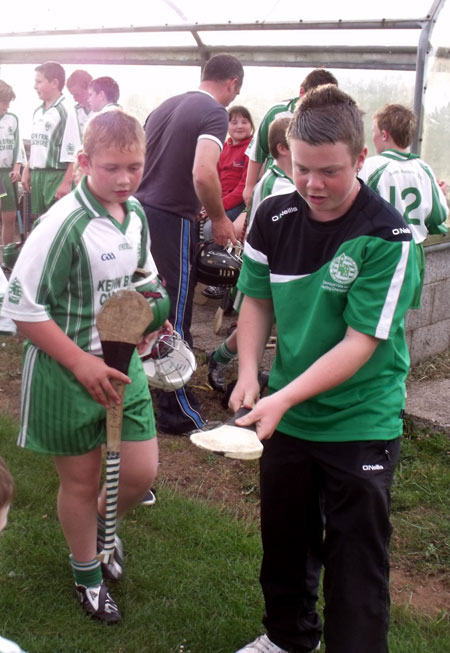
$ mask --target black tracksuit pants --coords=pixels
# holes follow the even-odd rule
[[[303,653],[315,648],[322,634],[321,620],[315,609],[318,575],[317,560],[321,559],[324,570],[324,636],[327,653],[388,653],[387,640],[390,604],[389,591],[390,490],[400,450],[400,439],[333,443],[319,443],[299,439],[276,431],[271,439],[264,441],[264,451],[261,460],[261,522],[263,557],[260,579],[265,599],[264,621],[270,640],[291,653]]]

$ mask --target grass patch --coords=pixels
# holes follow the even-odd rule
[[[394,531],[392,550],[406,568],[430,574],[446,573],[450,567],[450,440],[448,434],[423,431],[403,438],[401,458],[397,468],[393,487],[392,516]]]
[[[257,525],[239,520],[205,502],[187,498],[165,485],[160,486],[157,504],[151,508],[139,506],[124,519],[121,530],[126,550],[126,576],[112,591],[124,615],[123,623],[115,628],[89,621],[76,604],[67,551],[56,516],[55,504],[57,480],[51,459],[18,449],[14,443],[18,426],[14,421],[0,417],[0,449],[16,480],[17,492],[6,533],[0,542],[0,633],[18,642],[30,653],[231,653],[261,632],[262,599],[258,579],[261,549]],[[444,535],[448,532],[448,443],[443,436],[418,435],[406,439],[394,493],[394,520],[400,535],[395,552],[430,572],[449,564]],[[391,653],[411,653],[416,650],[437,653],[450,650],[449,622],[444,615],[434,619],[424,618],[408,609],[394,608],[391,632]],[[408,521],[421,525],[421,538],[416,542],[412,537],[417,528],[405,528]],[[442,541],[433,528],[436,518],[443,533]],[[424,542],[436,546],[427,559]]]

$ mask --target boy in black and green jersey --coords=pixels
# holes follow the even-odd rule
[[[398,212],[356,178],[366,155],[361,112],[351,97],[329,84],[308,93],[299,104],[288,131],[293,164],[294,193],[266,198],[258,209],[247,240],[238,287],[245,294],[238,327],[239,378],[229,403],[234,410],[243,405],[254,408],[238,425],[255,423],[264,447],[261,463],[261,524],[264,553],[260,578],[265,598],[267,634],[241,650],[248,652],[262,650],[306,652],[316,649],[323,632],[308,579],[312,558],[320,554],[324,568],[325,627],[324,634],[327,653],[386,653],[389,615],[389,565],[388,561],[390,488],[399,453],[409,356],[404,335],[404,318],[419,280],[411,231]],[[277,351],[269,382],[270,395],[258,401],[257,372],[274,315],[278,326]]]
[[[118,511],[119,517],[137,503],[151,486],[157,471],[158,453],[152,404],[145,373],[137,352],[133,354],[127,376],[105,364],[95,318],[110,295],[121,289],[131,287],[131,279],[138,267],[151,271],[156,269],[151,253],[147,221],[141,205],[132,196],[140,181],[144,167],[145,141],[143,129],[135,118],[119,110],[112,110],[92,118],[86,127],[79,160],[84,176],[78,187],[42,216],[26,241],[12,273],[3,304],[3,313],[16,321],[20,330],[27,338],[24,351],[20,445],[33,451],[53,456],[59,477],[58,514],[71,555],[70,559],[80,602],[90,616],[111,623],[120,621],[120,613],[102,579],[118,580],[122,572],[120,539],[116,537],[114,560],[101,566],[96,556],[104,541],[105,490],[99,491],[102,467],[102,445],[105,441],[106,410],[120,399],[110,381],[118,379],[126,383],[122,435]]]

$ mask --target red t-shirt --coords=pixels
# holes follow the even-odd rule
[[[229,137],[225,143],[218,162],[218,172],[222,188],[222,199],[225,211],[233,208],[243,202],[243,192],[245,185],[248,163],[248,157],[244,154],[252,138],[251,136],[248,138],[233,146],[231,138]]]

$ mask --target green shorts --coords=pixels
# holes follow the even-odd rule
[[[56,455],[80,455],[96,448],[106,442],[106,410],[91,397],[87,391],[77,380],[73,374],[28,341],[25,346],[23,359],[21,425],[18,441],[19,446],[41,453]],[[132,381],[125,389],[122,440],[129,441],[149,440],[156,435],[156,431],[152,403],[147,380],[140,358],[135,350],[131,360],[128,374]]]
[[[31,169],[31,213],[38,216],[46,212],[55,201],[55,194],[64,177],[66,170],[46,169]]]
[[[13,170],[6,168],[0,168],[0,178],[2,182],[6,196],[2,197],[1,202],[1,211],[10,211],[12,212],[17,210],[17,204],[16,200],[17,194],[17,186],[10,180],[9,173]]]

